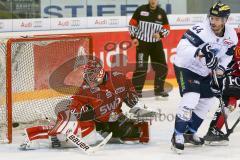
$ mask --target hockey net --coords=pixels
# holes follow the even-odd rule
[[[82,59],[80,57],[92,53],[92,40],[91,36],[78,34],[80,35],[58,35],[38,36],[23,38],[5,39],[0,41],[0,123],[0,141],[3,142],[11,143],[13,135],[12,127],[23,123],[30,124],[42,120],[46,117],[54,119],[56,118],[56,106],[66,106],[69,101],[69,97],[77,91],[75,86],[79,86],[82,81],[80,63]]]

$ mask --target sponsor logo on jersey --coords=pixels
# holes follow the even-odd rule
[[[229,76],[228,79],[229,77],[229,85],[233,86],[237,86],[240,87],[240,77]]]
[[[111,112],[115,110],[121,102],[121,99],[120,98],[116,98],[113,102],[107,104],[100,107],[100,114],[103,115],[109,112]]]
[[[112,95],[111,91],[107,90],[106,91],[106,97],[108,98],[112,97]]]
[[[141,11],[140,14],[142,16],[149,16],[149,12],[143,11]]]
[[[115,77],[119,75],[123,75],[123,73],[115,71],[111,73],[113,74],[112,75]]]
[[[234,44],[232,40],[228,39],[225,39],[224,42],[224,44],[231,46]]]
[[[121,93],[125,91],[125,87],[120,87],[115,90],[115,94],[117,94]]]

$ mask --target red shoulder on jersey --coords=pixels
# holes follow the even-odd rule
[[[235,50],[234,58],[234,62],[233,71],[234,69],[233,75],[238,76],[240,76],[240,33],[238,33],[238,38],[239,40]]]

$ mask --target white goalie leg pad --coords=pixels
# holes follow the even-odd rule
[[[73,133],[78,137],[83,140],[83,141],[89,145],[93,145],[100,141],[102,141],[104,139],[96,130],[94,126],[90,125],[87,127],[81,128],[81,123],[85,123],[84,122],[76,121],[69,121],[61,133],[62,134],[57,135],[58,139],[61,141],[66,141],[67,137],[66,137],[69,133]]]
[[[200,99],[198,104],[194,110],[194,112],[199,118],[204,119],[206,118],[207,114],[212,106],[216,106],[217,104],[217,99],[215,98],[202,98]]]
[[[101,140],[102,142],[104,138],[95,130],[97,129],[94,129],[94,130],[84,137],[81,139],[85,140],[83,141],[90,145],[94,145],[100,142]]]
[[[185,121],[189,121],[191,119],[192,115],[192,111],[195,109],[199,102],[200,96],[200,94],[198,93],[192,92],[188,92],[190,93],[185,93],[182,98],[177,111],[177,116],[181,119]]]

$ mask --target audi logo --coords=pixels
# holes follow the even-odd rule
[[[109,19],[108,24],[111,25],[115,25],[119,24],[119,20],[117,19]]]
[[[71,22],[71,26],[81,26],[81,21],[79,20],[72,20]]]

